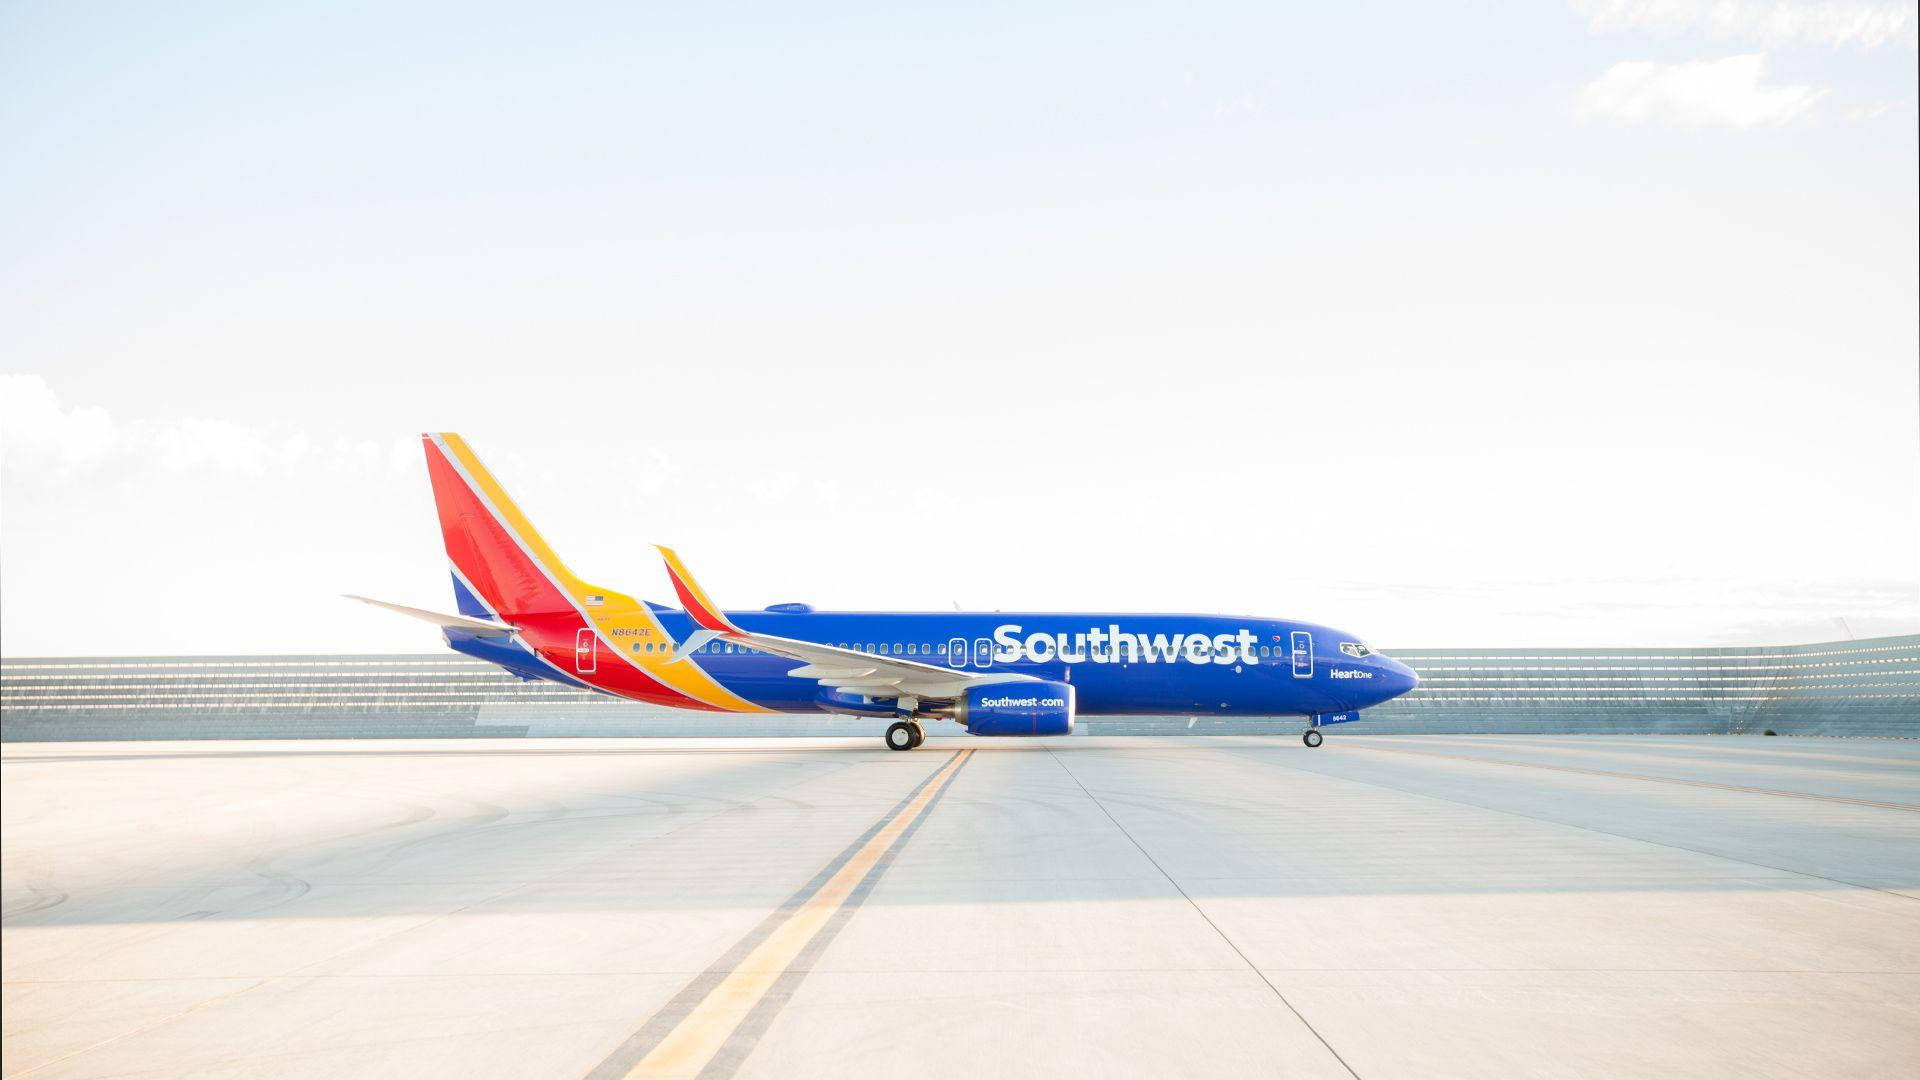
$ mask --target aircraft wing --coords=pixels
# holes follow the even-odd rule
[[[821,685],[851,693],[880,698],[907,696],[925,699],[947,699],[960,697],[968,686],[991,683],[1036,681],[1032,676],[1010,673],[972,672],[832,646],[748,632],[725,632],[719,636],[760,651],[805,662],[802,667],[789,671],[789,676],[814,679]]]
[[[959,698],[969,686],[996,683],[1039,681],[1030,675],[977,672],[743,630],[731,622],[709,599],[672,550],[661,546],[675,590],[699,630],[680,646],[681,657],[710,640],[725,640],[770,654],[800,661],[804,665],[789,672],[792,677],[815,679],[822,686],[874,698],[913,697],[927,699]]]

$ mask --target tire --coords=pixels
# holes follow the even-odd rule
[[[919,744],[914,734],[914,726],[904,722],[896,722],[888,727],[885,736],[885,742],[889,749],[896,751],[906,751],[914,748]]]
[[[1303,742],[1307,747],[1311,748],[1320,746],[1323,741],[1323,735],[1316,729],[1308,729],[1302,736]]]
[[[924,729],[919,723],[913,723],[912,726],[914,737],[913,747],[917,748],[924,744],[926,737]]]

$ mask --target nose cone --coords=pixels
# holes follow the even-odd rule
[[[1378,655],[1382,684],[1381,688],[1385,693],[1383,701],[1398,697],[1415,689],[1419,682],[1418,676],[1410,667],[1399,661],[1383,655]]]

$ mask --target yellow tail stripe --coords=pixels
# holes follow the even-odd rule
[[[508,527],[583,613],[588,595],[614,596],[619,594],[584,583],[566,567],[460,435],[448,431],[434,435],[458,463]],[[692,662],[667,665],[665,653],[636,655],[622,649],[603,634],[608,649],[620,656],[623,662],[639,667],[656,680],[698,702],[724,711],[740,713],[765,713],[773,711],[749,701],[718,683],[712,676]],[[646,605],[633,601],[633,609],[623,616],[651,630],[661,641],[668,637]],[[606,620],[590,618],[589,625]]]
[[[579,601],[588,589],[560,560],[477,456],[457,433],[438,433],[437,437],[456,458],[492,505],[532,554],[560,583],[562,588]]]

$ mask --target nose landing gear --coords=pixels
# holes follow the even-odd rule
[[[1315,728],[1309,728],[1303,734],[1302,738],[1303,742],[1307,747],[1312,748],[1320,746],[1323,741],[1323,736],[1320,731]]]
[[[918,723],[910,721],[898,721],[889,726],[884,737],[886,744],[890,750],[905,751],[917,748],[925,741],[924,731]]]

